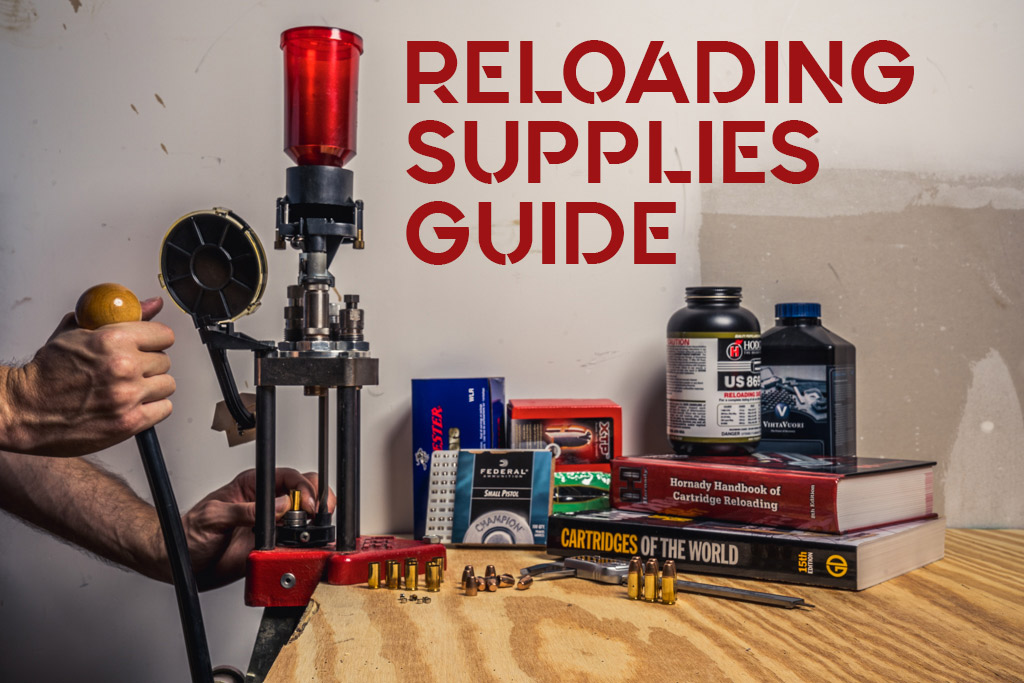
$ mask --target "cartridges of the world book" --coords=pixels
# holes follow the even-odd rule
[[[555,514],[549,519],[547,549],[550,554],[563,556],[588,555],[628,558],[634,555],[661,561],[672,559],[679,571],[803,584],[854,590],[862,590],[940,559],[944,554],[945,520],[939,517],[838,535],[708,520],[694,520],[613,509],[607,511]]]

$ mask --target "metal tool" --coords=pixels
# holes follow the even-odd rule
[[[308,26],[286,30],[281,36],[285,83],[285,152],[296,164],[285,171],[285,194],[276,201],[274,248],[298,250],[298,279],[288,286],[282,341],[257,340],[234,329],[235,320],[258,309],[267,284],[267,259],[256,233],[235,213],[221,208],[188,213],[169,229],[160,254],[161,282],[177,305],[192,317],[202,342],[207,347],[228,413],[235,423],[239,440],[256,435],[255,548],[247,560],[245,604],[267,608],[264,618],[277,623],[266,631],[276,633],[293,621],[294,614],[272,608],[304,608],[319,582],[347,586],[368,581],[397,588],[389,563],[399,568],[414,560],[416,575],[423,574],[431,561],[445,558],[445,548],[439,544],[385,536],[360,536],[359,512],[361,388],[378,384],[378,359],[371,356],[369,341],[364,336],[364,314],[358,294],[349,293],[333,302],[336,280],[330,269],[342,247],[364,249],[363,202],[354,198],[354,172],[344,166],[355,156],[358,70],[364,43],[359,35],[339,28]],[[310,516],[295,508],[282,526],[275,519],[275,480],[277,440],[276,400],[290,386],[315,400],[318,482],[316,511]],[[231,350],[251,351],[254,361],[255,411],[240,396],[226,353]],[[247,680],[262,681],[269,655],[258,641]],[[327,508],[332,446],[336,457],[336,526]],[[337,399],[333,410],[330,404],[332,388]]]
[[[330,269],[342,246],[364,249],[363,202],[354,198],[354,172],[343,167],[356,153],[356,87],[363,40],[352,32],[326,27],[299,27],[282,33],[286,90],[285,151],[296,164],[286,170],[285,195],[277,200],[274,248],[298,250],[298,280],[287,287],[283,341],[260,341],[235,330],[235,320],[257,310],[267,282],[267,260],[257,234],[235,213],[221,208],[188,213],[169,229],[160,254],[161,282],[177,305],[190,315],[210,355],[228,413],[236,424],[239,436],[254,434],[256,442],[255,550],[247,563],[246,603],[255,606],[304,606],[318,581],[305,578],[324,576],[329,583],[358,584],[366,579],[370,562],[415,560],[420,575],[430,559],[444,556],[444,547],[385,537],[360,537],[359,518],[361,387],[378,384],[378,359],[371,356],[369,341],[364,336],[365,315],[358,294],[345,294],[342,302],[332,302],[336,280]],[[274,500],[277,439],[276,401],[280,389],[297,388],[315,399],[318,489],[316,511],[310,515],[293,508],[284,525],[276,525]],[[255,411],[251,411],[239,393],[226,352],[233,350],[250,351],[254,357]],[[337,524],[327,510],[332,446],[336,455]],[[282,581],[285,572],[298,580]],[[331,389],[337,401],[332,411]],[[295,553],[292,549],[324,552]]]
[[[559,561],[537,564],[520,570],[521,575],[537,578],[560,578],[575,577],[608,584],[625,585],[628,577],[629,561],[597,556],[575,556]],[[763,604],[791,609],[801,607],[815,607],[801,598],[688,581],[677,579],[674,584],[677,591]]]

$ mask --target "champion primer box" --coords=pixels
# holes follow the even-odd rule
[[[421,538],[425,535],[426,527],[431,457],[433,450],[447,450],[449,429],[456,426],[460,431],[461,448],[499,448],[505,445],[505,380],[501,377],[478,378],[436,378],[412,380],[413,484],[414,538]]]
[[[559,446],[559,455],[555,462],[556,470],[588,470],[608,472],[612,458],[621,457],[622,445],[621,427],[622,409],[617,403],[607,399],[513,399],[509,401],[510,448],[546,448],[553,444]]]
[[[452,527],[452,543],[472,545],[498,545],[541,546],[546,543],[548,519],[552,509],[553,465],[554,456],[550,450],[507,450],[461,450],[458,456]]]

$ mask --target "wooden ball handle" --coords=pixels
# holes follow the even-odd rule
[[[130,289],[116,283],[102,283],[89,288],[81,296],[76,304],[75,315],[78,327],[93,330],[105,325],[114,323],[140,321],[142,316],[141,302]]]

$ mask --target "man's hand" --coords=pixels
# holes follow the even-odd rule
[[[233,481],[209,494],[182,517],[182,521],[198,586],[202,590],[223,586],[243,576],[248,553],[253,550],[255,542],[253,527],[255,523],[256,470],[248,470],[236,476]],[[300,490],[302,509],[314,515],[317,507],[318,478],[316,473],[301,474],[293,469],[279,468],[276,473],[276,517],[281,518],[289,507],[288,491]],[[333,512],[335,505],[335,495],[329,491],[328,510]],[[166,558],[161,535],[157,540],[161,549],[160,555]]]
[[[142,302],[143,321],[112,324],[92,331],[76,328],[72,314],[68,314],[48,341],[26,366],[15,368],[0,367],[0,448],[21,453],[57,456],[75,456],[102,450],[152,426],[169,416],[172,408],[168,397],[175,391],[175,382],[168,373],[171,360],[162,352],[174,343],[174,333],[165,325],[149,321],[162,309],[162,299],[154,298]]]

